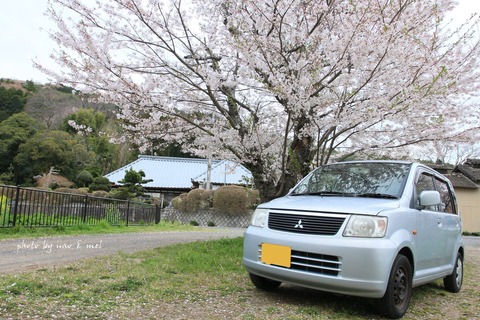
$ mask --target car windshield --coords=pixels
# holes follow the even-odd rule
[[[291,195],[306,195],[339,196],[371,197],[386,198],[398,198],[401,196],[411,164],[403,163],[371,162],[360,162],[358,163],[341,163],[323,166],[316,169],[307,176],[292,190]]]

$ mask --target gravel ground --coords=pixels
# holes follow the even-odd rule
[[[177,231],[146,233],[133,233],[98,235],[66,236],[4,240],[0,241],[0,274],[25,272],[41,268],[54,266],[86,258],[113,254],[119,252],[127,253],[179,243],[191,242],[201,240],[210,240],[231,237],[238,237],[243,235],[245,229],[237,228],[206,228],[199,231]]]

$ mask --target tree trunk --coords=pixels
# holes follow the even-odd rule
[[[245,164],[247,168],[251,171],[254,178],[254,182],[256,187],[259,191],[261,202],[265,202],[284,195],[288,193],[290,189],[294,187],[298,182],[302,178],[310,172],[311,168],[311,162],[315,153],[311,151],[312,149],[313,138],[308,136],[299,137],[299,135],[295,134],[294,138],[288,149],[288,154],[284,171],[278,181],[276,181],[271,177],[264,177],[264,167],[262,164],[261,160]]]

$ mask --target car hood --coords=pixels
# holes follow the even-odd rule
[[[360,197],[348,197],[328,196],[307,195],[303,196],[287,196],[275,199],[269,202],[261,204],[258,208],[276,209],[302,211],[308,211],[332,213],[360,214],[375,215],[382,211],[390,209],[394,209],[399,207],[399,200],[395,199],[364,198]]]

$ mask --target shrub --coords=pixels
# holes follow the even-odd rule
[[[94,178],[90,172],[86,170],[82,170],[76,177],[76,183],[78,187],[87,187],[93,182]]]
[[[247,194],[247,206],[249,209],[253,209],[259,204],[260,198],[259,191],[255,189],[248,189],[246,190]]]
[[[247,212],[249,205],[246,189],[242,187],[238,186],[223,186],[215,190],[213,198],[213,208],[218,211],[230,214],[238,214]]]
[[[91,192],[101,190],[109,192],[111,188],[111,183],[108,178],[101,176],[93,179],[93,181],[89,186],[90,193]]]
[[[184,193],[172,199],[172,204],[175,209],[183,211],[186,211],[186,199],[188,195],[187,193]]]
[[[193,189],[187,194],[185,206],[186,211],[190,212],[194,212],[200,209],[206,209],[210,208],[213,200],[213,192],[209,190],[201,189]]]
[[[39,187],[55,189],[62,188],[68,188],[73,187],[74,183],[70,181],[65,177],[58,175],[50,175],[46,174],[41,177],[37,178],[37,186]]]
[[[192,220],[191,222],[190,220],[190,225],[195,226],[199,226],[199,223],[196,221]]]
[[[81,188],[83,189],[62,188],[64,187],[55,189],[56,192],[66,193],[78,195],[84,195],[88,194],[88,190]]]
[[[78,191],[83,194],[88,194],[90,193],[88,188],[84,187],[80,187],[82,188],[77,188]]]
[[[176,197],[171,200],[171,203],[174,209],[180,210],[182,205],[181,202],[183,201],[181,197],[179,196]]]
[[[97,197],[108,198],[109,196],[109,192],[102,190],[97,190],[92,193],[93,196]]]
[[[126,188],[117,188],[119,189],[114,189],[109,192],[109,196],[112,198],[122,200],[128,200],[130,197],[131,196]]]
[[[214,225],[216,224],[212,221],[208,221],[207,224],[207,226],[212,227],[216,226]]]

